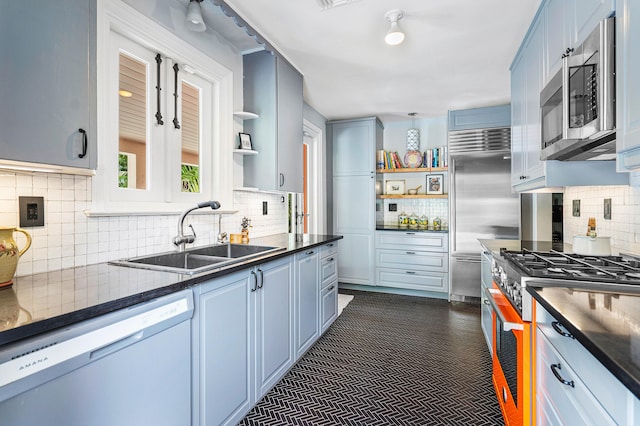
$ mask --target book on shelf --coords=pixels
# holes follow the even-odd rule
[[[423,167],[430,168],[441,168],[448,167],[448,146],[442,146],[440,147],[433,148],[424,152],[423,157]]]

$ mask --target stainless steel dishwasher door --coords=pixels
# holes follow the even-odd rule
[[[0,349],[0,424],[13,426],[32,425],[70,426],[103,425],[188,425],[191,421],[191,320],[193,313],[193,297],[191,289],[173,294],[99,317],[73,326]]]

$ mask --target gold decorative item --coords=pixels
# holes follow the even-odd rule
[[[0,287],[10,286],[13,282],[13,277],[15,273],[19,259],[29,248],[31,244],[31,237],[29,233],[22,229],[17,227],[8,227],[4,226],[0,228]],[[14,232],[22,232],[27,238],[26,244],[20,251],[13,237]]]
[[[250,226],[250,221],[247,217],[243,217],[241,224],[241,243],[245,244],[249,243],[249,232],[248,228],[252,226]]]

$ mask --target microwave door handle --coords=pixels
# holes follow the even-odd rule
[[[493,294],[500,294],[500,291],[496,289],[485,289],[485,294],[487,299],[493,310],[502,322],[504,331],[517,330],[521,331],[524,329],[523,324],[511,322],[507,321],[494,298],[493,299]]]

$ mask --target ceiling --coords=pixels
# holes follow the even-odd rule
[[[510,102],[509,67],[541,0],[358,0],[323,10],[318,0],[225,0],[232,8],[267,40],[304,75],[304,97],[306,102],[328,119],[377,116],[385,122],[408,119],[408,112],[416,112],[418,118],[443,116],[450,110],[495,105]],[[384,14],[391,9],[400,9],[405,13],[399,24],[406,34],[405,42],[397,46],[388,46],[383,42],[388,26]],[[217,27],[225,17],[214,5],[205,0],[203,4],[205,21],[217,31],[224,32]],[[240,50],[255,48],[255,42],[249,46],[239,35],[235,41]]]

